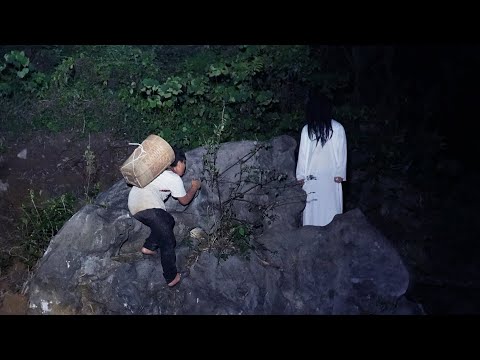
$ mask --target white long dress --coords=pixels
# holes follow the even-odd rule
[[[308,128],[306,124],[302,130],[296,172],[296,176],[297,180],[304,180],[303,190],[307,193],[306,205],[303,214],[303,226],[307,225],[324,226],[330,223],[335,215],[343,213],[343,203],[342,184],[334,181],[334,177],[342,177],[344,182],[346,179],[347,145],[345,131],[342,125],[338,122],[332,119],[332,136],[322,148],[321,141],[311,140],[308,135]]]

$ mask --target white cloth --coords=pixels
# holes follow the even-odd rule
[[[128,208],[132,215],[133,215],[140,211],[152,208],[159,208],[165,210],[166,208],[164,203],[171,193],[171,195],[176,198],[180,198],[186,195],[186,191],[181,177],[175,173],[169,170],[165,170],[150,183],[143,188],[133,186],[129,193],[128,202]]]
[[[296,176],[297,180],[304,180],[303,188],[307,195],[306,205],[303,214],[303,226],[307,225],[324,226],[330,223],[335,215],[343,213],[343,202],[342,185],[334,181],[334,177],[342,177],[344,182],[346,179],[347,145],[345,131],[342,125],[338,122],[332,119],[332,136],[322,148],[321,141],[311,140],[308,134],[308,126],[306,125],[302,128],[296,172]]]

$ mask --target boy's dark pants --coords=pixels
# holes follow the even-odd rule
[[[144,243],[144,248],[154,251],[160,248],[161,262],[163,269],[163,275],[167,283],[173,281],[177,274],[175,249],[176,245],[176,240],[173,231],[175,221],[172,215],[162,209],[155,208],[141,211],[135,214],[134,217],[151,229],[151,233]]]

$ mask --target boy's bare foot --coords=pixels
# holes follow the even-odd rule
[[[144,247],[141,250],[142,253],[146,255],[152,255],[156,254],[156,251],[153,251],[148,249]]]
[[[167,284],[169,287],[173,287],[174,286],[178,283],[180,282],[181,278],[181,274],[179,273],[177,273],[175,278],[171,282]]]

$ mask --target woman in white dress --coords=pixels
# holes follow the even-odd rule
[[[296,178],[302,184],[307,196],[306,204],[303,214],[303,225],[325,226],[330,223],[335,215],[343,212],[342,182],[346,180],[347,145],[345,131],[342,125],[332,118],[332,105],[329,98],[315,91],[311,91],[309,97],[306,108],[306,118],[307,124],[302,128],[296,172]]]

